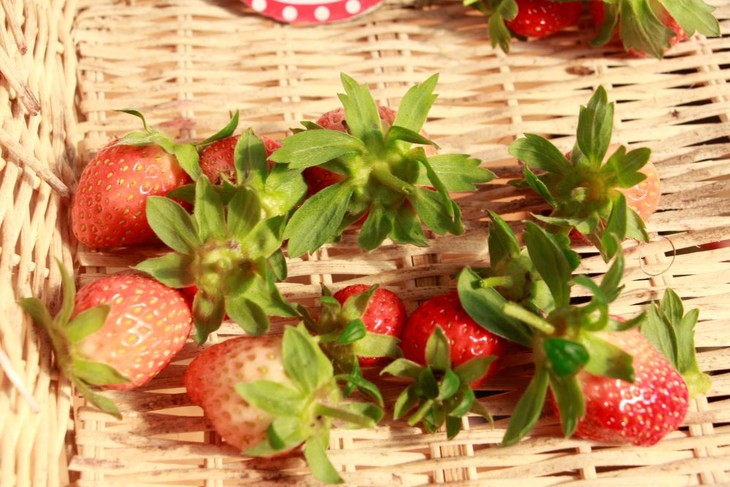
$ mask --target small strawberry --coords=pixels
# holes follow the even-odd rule
[[[188,395],[193,402],[201,407],[214,428],[226,442],[250,455],[266,456],[284,453],[303,445],[304,455],[315,477],[326,483],[343,482],[327,457],[330,429],[334,422],[344,423],[352,427],[373,427],[382,418],[382,409],[369,404],[345,402],[333,373],[332,365],[319,348],[315,340],[304,329],[287,326],[282,337],[271,335],[260,337],[236,337],[208,347],[191,362],[184,375],[184,382]]]
[[[220,184],[222,177],[234,183],[236,174],[234,159],[234,152],[240,135],[232,135],[213,142],[206,146],[200,151],[199,162],[203,174],[214,184]],[[280,147],[280,143],[275,140],[265,136],[261,136],[266,152],[267,157]]]
[[[570,27],[576,26],[580,18],[582,6],[580,1],[563,2],[548,0],[516,0],[518,11],[514,18],[506,21],[507,25],[516,36],[526,37],[543,38]]]
[[[549,141],[535,134],[527,134],[510,145],[509,152],[524,163],[524,178],[516,183],[529,187],[544,199],[553,208],[548,216],[535,216],[555,230],[567,234],[574,229],[585,236],[598,248],[605,259],[610,259],[618,250],[622,241],[628,238],[644,241],[648,240],[645,224],[638,211],[647,217],[657,206],[660,195],[658,173],[652,165],[647,166],[651,151],[645,147],[628,151],[621,145],[606,159],[610,143],[614,112],[614,103],[608,103],[605,88],[599,87],[586,105],[580,108],[576,142],[568,158]]]
[[[378,247],[387,237],[395,242],[427,245],[424,225],[438,234],[459,234],[463,232],[459,206],[450,198],[449,191],[472,191],[475,183],[489,181],[494,176],[471,157],[460,154],[449,154],[429,157],[424,147],[435,144],[420,133],[429,111],[436,97],[433,93],[437,80],[437,75],[411,88],[404,97],[392,124],[383,123],[379,109],[369,89],[343,73],[341,77],[346,93],[340,96],[344,110],[344,120],[332,120],[325,123],[338,129],[346,128],[347,132],[325,128],[313,123],[304,123],[305,128],[284,139],[282,148],[273,153],[271,159],[296,171],[316,167],[342,175],[342,179],[314,194],[293,212],[285,231],[289,256],[297,257],[338,239],[346,228],[366,216],[359,233],[358,243],[361,248],[371,250]]]
[[[148,277],[128,272],[102,277],[81,288],[77,294],[71,277],[60,264],[63,282],[63,302],[61,311],[53,318],[38,298],[23,298],[19,303],[48,334],[56,354],[56,359],[62,372],[91,403],[110,414],[120,417],[119,411],[110,400],[92,391],[93,385],[109,389],[129,390],[144,385],[168,365],[185,344],[192,325],[191,312],[180,293]]]
[[[405,358],[422,365],[426,364],[426,347],[429,339],[437,327],[441,329],[448,341],[452,366],[457,367],[477,357],[494,357],[495,359],[483,376],[477,378],[469,384],[473,387],[478,387],[496,372],[499,364],[499,359],[504,353],[506,344],[505,340],[482,327],[471,318],[462,307],[457,291],[454,290],[431,298],[418,306],[409,317],[402,334],[401,347]]]
[[[363,323],[368,333],[393,337],[399,339],[407,318],[405,305],[397,294],[387,289],[378,287],[369,297],[365,311],[359,318]],[[351,297],[363,294],[370,290],[370,286],[364,285],[350,285],[336,292],[333,296],[343,307],[347,306],[347,302]],[[363,367],[381,365],[389,360],[388,357],[376,357],[358,356],[359,364]]]
[[[82,171],[71,205],[72,234],[83,244],[92,249],[99,250],[155,242],[156,238],[145,217],[145,204],[148,197],[154,195],[163,195],[188,183],[199,174],[196,149],[190,144],[176,144],[160,133],[148,128],[143,116],[134,110],[124,111],[142,119],[144,130],[129,133],[120,139],[112,141],[89,161]]]
[[[720,36],[719,22],[712,14],[714,8],[702,0],[692,0],[688,2],[681,0],[621,0],[613,1],[591,0],[590,8],[594,23],[600,30],[593,41],[593,45],[603,45],[619,37],[626,51],[638,57],[651,56],[662,59],[667,49],[697,32],[709,36]]]
[[[625,331],[596,334],[602,339],[633,357],[633,382],[592,374],[584,370],[577,374],[578,385],[583,392],[586,413],[579,421],[575,431],[576,437],[612,444],[633,444],[637,446],[652,446],[667,434],[678,429],[685,417],[689,403],[688,387],[682,376],[662,354],[636,328]]]

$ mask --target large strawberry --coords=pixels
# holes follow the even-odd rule
[[[714,7],[702,0],[620,0],[606,1],[592,0],[591,10],[596,24],[600,26],[599,32],[593,42],[596,46],[605,44],[618,35],[625,49],[633,54],[642,56],[649,55],[661,59],[668,48],[696,32],[708,36],[720,36],[719,22],[712,14]]]
[[[143,116],[133,109],[124,111],[139,117],[143,123],[143,130],[135,131],[111,142],[88,162],[81,174],[71,206],[71,220],[73,233],[80,242],[92,249],[101,250],[153,242],[156,238],[145,217],[145,204],[148,197],[154,195],[164,195],[172,190],[188,183],[199,174],[196,148],[190,144],[176,144],[159,132],[148,128]]]
[[[186,342],[192,326],[191,312],[181,294],[148,277],[128,272],[102,277],[84,286],[77,293],[72,278],[61,265],[63,284],[63,304],[58,314],[54,318],[38,298],[24,298],[19,303],[48,334],[56,354],[56,359],[62,372],[90,402],[106,412],[119,416],[119,411],[112,402],[91,390],[95,385],[110,389],[128,390],[145,384],[166,367]]]
[[[259,337],[237,337],[208,347],[192,361],[185,373],[184,380],[188,395],[194,403],[200,405],[215,429],[226,442],[250,455],[264,456],[282,453],[303,445],[304,455],[315,477],[324,482],[331,483],[343,481],[326,456],[330,429],[334,421],[357,427],[372,427],[382,418],[382,409],[369,404],[345,402],[334,375],[332,365],[319,348],[315,340],[302,328],[286,327],[282,338],[274,335]]]
[[[423,224],[438,234],[459,234],[463,232],[459,206],[452,200],[448,191],[473,191],[475,183],[488,181],[494,176],[467,155],[457,154],[428,157],[423,146],[435,144],[419,133],[436,98],[433,93],[437,80],[435,74],[423,83],[412,87],[405,95],[392,125],[388,127],[382,123],[377,106],[369,89],[343,73],[341,77],[346,93],[341,95],[348,132],[326,129],[316,124],[305,124],[305,129],[284,139],[282,148],[272,154],[272,160],[300,170],[318,166],[342,175],[343,179],[308,198],[294,213],[288,223],[285,232],[290,256],[296,257],[336,240],[349,225],[367,215],[359,234],[358,245],[367,250],[376,248],[388,237],[396,242],[426,245],[426,236],[422,228]]]
[[[493,47],[499,45],[504,52],[508,52],[511,39],[515,37],[520,38],[543,38],[570,27],[576,26],[580,18],[582,7],[582,1],[538,0],[464,0],[464,5],[470,6],[482,12],[489,19],[489,36]]]
[[[579,264],[566,236],[551,234],[533,222],[526,222],[524,238],[528,254],[541,278],[552,294],[552,306],[545,311],[506,299],[497,293],[489,295],[489,305],[480,323],[495,333],[533,348],[534,375],[515,408],[503,440],[503,444],[512,444],[527,435],[542,414],[543,406],[550,391],[558,411],[565,436],[573,436],[583,424],[581,434],[590,438],[614,442],[645,444],[656,441],[681,423],[687,410],[686,387],[684,380],[658,353],[650,353],[650,346],[635,338],[631,329],[645,322],[645,313],[626,321],[611,316],[609,306],[620,294],[623,275],[623,254],[619,251],[599,283],[586,276],[572,274]],[[659,407],[647,408],[638,416],[619,426],[615,422],[629,413],[626,404],[640,401],[640,396],[666,398],[678,393],[679,400],[658,400]],[[693,344],[675,341],[675,352],[689,361],[694,360]],[[571,299],[574,286],[581,286],[589,291],[589,297],[576,304]],[[459,279],[459,286],[472,295],[476,289],[472,279]],[[612,397],[609,393],[631,391],[632,397]],[[666,422],[668,427],[657,426]]]
[[[530,188],[545,199],[552,209],[548,216],[535,216],[557,231],[568,234],[573,228],[589,239],[601,252],[605,259],[609,259],[618,251],[621,241],[631,238],[643,241],[648,240],[645,224],[639,212],[648,218],[650,211],[656,208],[660,196],[658,173],[649,163],[650,149],[640,148],[628,151],[621,145],[607,158],[611,137],[615,103],[608,103],[606,89],[599,87],[586,105],[580,109],[576,140],[569,159],[549,141],[535,134],[527,134],[510,145],[509,152],[524,163],[524,178],[520,183]]]

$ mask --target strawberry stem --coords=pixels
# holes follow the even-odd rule
[[[315,412],[316,416],[326,416],[365,428],[373,428],[377,423],[371,418],[367,416],[349,411],[339,408],[335,408],[318,402],[315,407]]]
[[[481,288],[507,287],[513,286],[514,280],[509,276],[491,276],[493,277],[482,278],[479,284]]]
[[[411,195],[415,193],[415,187],[411,184],[403,180],[392,174],[392,173],[387,166],[381,167],[376,166],[372,171],[372,175],[381,183],[387,187],[390,188],[399,193],[407,195]]]
[[[538,316],[515,303],[508,302],[503,305],[503,310],[506,315],[519,320],[545,334],[546,335],[550,335],[554,334],[556,330],[554,326],[546,320]]]

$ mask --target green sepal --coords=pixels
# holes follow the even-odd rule
[[[211,240],[219,240],[226,237],[226,213],[223,201],[219,193],[213,189],[213,186],[207,178],[199,178],[196,184],[196,190],[193,216],[197,225],[199,239],[204,242]]]
[[[614,115],[614,105],[608,103],[608,97],[604,87],[599,85],[586,106],[580,107],[576,142],[582,154],[587,157],[591,166],[595,168],[600,167],[607,152],[611,141]]]
[[[243,242],[245,245],[245,251],[251,260],[261,257],[267,258],[281,248],[286,219],[282,214],[274,217],[259,221],[247,235]]]
[[[255,302],[247,298],[245,292],[242,293],[230,295],[225,298],[225,311],[231,319],[236,323],[248,334],[254,336],[262,335],[268,332],[270,327],[270,321],[268,316],[261,307]]]
[[[362,320],[358,318],[351,321],[344,327],[340,333],[338,333],[337,343],[343,345],[352,344],[364,338],[367,333],[365,325]]]
[[[349,132],[355,137],[362,140],[368,136],[371,132],[375,131],[383,133],[382,124],[379,114],[377,105],[367,85],[361,84],[345,73],[340,73],[340,79],[346,93],[337,95],[343,106]]]
[[[551,291],[556,307],[568,306],[570,299],[570,281],[577,262],[572,262],[565,256],[570,254],[566,248],[561,249],[555,239],[539,226],[529,221],[525,223],[524,240],[531,259],[543,279]]]
[[[502,444],[506,446],[514,444],[518,442],[531,431],[541,416],[547,393],[549,382],[549,373],[544,367],[536,366],[535,373],[528,386],[516,405],[514,409],[506,431],[503,437]]]
[[[589,357],[588,352],[583,345],[574,341],[556,337],[548,337],[543,340],[542,344],[543,350],[548,361],[550,369],[555,376],[559,378],[563,378],[577,374],[588,361]]]
[[[559,411],[562,430],[565,437],[571,437],[577,428],[579,421],[586,413],[584,396],[576,376],[575,375],[565,376],[561,376],[550,374],[550,386]]]
[[[358,238],[358,245],[365,250],[373,250],[380,246],[385,239],[391,232],[393,228],[392,212],[386,210],[378,204],[373,204],[366,220],[362,226]]]
[[[33,319],[34,323],[42,328],[51,336],[54,332],[54,320],[45,304],[37,298],[33,297],[21,298],[18,302],[19,306]],[[63,322],[60,319],[59,322]]]
[[[307,186],[300,170],[290,170],[286,165],[280,164],[276,164],[268,174],[263,191],[264,202],[266,203],[265,208],[269,216],[282,215],[288,214],[304,197],[307,190]]]
[[[244,241],[256,224],[260,222],[262,211],[259,198],[255,192],[243,186],[239,186],[228,204],[227,217],[227,227],[230,235],[240,241]]]
[[[193,181],[197,181],[202,174],[202,170],[199,164],[199,154],[194,144],[184,143],[182,144],[174,144],[173,149],[173,153],[180,166],[190,177]]]
[[[332,364],[319,347],[312,337],[303,328],[287,327],[284,332],[283,351],[283,364],[288,376],[304,391],[309,392],[316,390],[326,384],[333,376],[333,369]]]
[[[364,337],[353,343],[355,355],[365,357],[380,357],[399,358],[402,353],[398,345],[400,340],[395,337],[387,335],[372,333],[367,333]]]
[[[248,129],[241,134],[234,149],[234,164],[238,185],[246,183],[255,188],[260,189],[265,181],[268,171],[268,165],[266,152],[264,144],[261,139],[255,136],[252,130]]]
[[[590,357],[588,361],[585,365],[585,370],[594,375],[618,379],[632,383],[634,379],[633,357],[624,351],[619,347],[591,333],[583,333],[580,340],[582,344],[588,351]]]
[[[199,290],[194,297],[192,310],[193,314],[194,323],[196,330],[195,341],[199,344],[205,343],[210,333],[218,330],[224,318],[225,310],[225,303],[223,298],[216,298],[206,295]]]
[[[219,131],[200,142],[195,145],[199,151],[216,141],[224,139],[233,135],[238,125],[240,117],[240,113],[237,109],[232,115],[228,123],[221,129]]]
[[[327,441],[318,435],[310,438],[306,441],[304,449],[304,455],[314,477],[324,483],[329,484],[338,484],[344,482],[339,474],[332,464],[327,455],[326,451],[328,446]]]
[[[110,305],[99,305],[87,309],[81,312],[69,321],[66,327],[67,338],[71,344],[77,344],[90,335],[98,331],[103,325],[110,311]]]
[[[381,370],[380,375],[387,374],[397,377],[415,379],[419,376],[422,367],[417,363],[404,358],[400,358],[392,362]]]
[[[403,127],[394,125],[387,131],[385,140],[386,144],[401,141],[415,144],[426,145],[430,145],[438,148],[437,144],[419,133]]]
[[[131,381],[120,374],[117,370],[102,362],[86,360],[78,357],[73,359],[71,367],[72,367],[74,377],[90,385],[97,386],[125,384]]]
[[[376,384],[364,378],[359,368],[357,361],[353,362],[354,368],[352,372],[335,376],[335,379],[346,383],[346,387],[343,395],[348,396],[356,389],[374,401],[381,407],[384,405],[384,400],[382,394]],[[382,416],[375,421],[379,422]],[[351,403],[355,405],[359,403]]]
[[[55,319],[55,323],[64,324],[68,323],[75,308],[76,288],[73,276],[71,274],[65,267],[59,259],[54,259],[61,275],[61,286],[62,296],[61,307]],[[41,307],[45,309],[45,305]]]
[[[428,241],[424,232],[418,215],[411,205],[402,205],[393,216],[393,227],[390,236],[395,243],[402,244],[411,244],[417,246],[424,247],[428,246]]]
[[[365,151],[362,141],[352,135],[342,132],[324,129],[296,133],[283,139],[281,147],[271,154],[270,159],[278,163],[287,163],[291,169],[303,169],[309,167],[321,165],[336,158]]]
[[[522,138],[518,139],[511,143],[508,149],[510,154],[523,162],[531,169],[540,169],[555,174],[564,176],[570,173],[573,169],[571,165],[564,155],[553,143],[538,135],[528,133]]]
[[[287,247],[290,257],[297,257],[320,248],[324,244],[334,240],[338,233],[339,225],[343,219],[354,190],[350,185],[339,183],[328,187],[318,192],[304,202],[301,206],[291,217],[284,232],[284,238],[289,240]]]
[[[491,181],[495,176],[493,172],[481,166],[481,161],[466,154],[441,154],[428,157],[428,163],[432,169],[443,183],[446,189],[453,192],[468,192],[477,190],[477,184],[485,183]],[[416,185],[427,186],[432,185],[427,174],[423,172],[419,172],[418,178],[415,183]]]
[[[182,288],[195,284],[195,279],[190,271],[190,267],[193,261],[193,257],[187,254],[183,254],[174,252],[169,252],[161,256],[149,258],[133,267],[135,269],[150,275],[160,282],[169,287],[176,288]]]
[[[118,408],[111,399],[95,392],[85,383],[79,380],[73,380],[74,385],[78,393],[82,395],[88,402],[98,409],[118,419],[124,419]]]
[[[281,383],[263,379],[245,383],[239,383],[235,385],[235,390],[238,395],[257,408],[270,414],[277,417],[299,417],[306,405],[306,398],[302,391]]]
[[[426,226],[439,235],[450,233],[454,235],[461,235],[463,231],[460,208],[453,201],[449,200],[445,202],[443,195],[437,191],[423,188],[416,188],[415,193],[408,198],[415,208],[418,215]]]
[[[197,223],[185,209],[178,203],[169,198],[160,196],[149,196],[146,201],[146,217],[151,228],[164,244],[177,252],[186,253],[192,253],[202,242],[198,235],[198,228]]]
[[[440,326],[436,327],[427,341],[425,352],[425,360],[427,365],[434,370],[442,371],[446,371],[450,369],[451,365],[450,347],[448,338],[443,330]]]
[[[436,100],[437,95],[433,93],[438,82],[439,74],[434,74],[421,83],[413,86],[407,91],[402,100],[393,125],[405,128],[417,133],[421,130],[433,105]]]
[[[696,32],[706,36],[713,37],[722,35],[718,19],[713,15],[714,7],[702,0],[684,0],[682,1],[664,1],[662,4],[670,14],[684,30],[688,36],[692,36]]]
[[[494,354],[486,357],[475,357],[461,364],[454,369],[454,373],[458,376],[463,384],[469,384],[482,378],[483,378],[488,371],[491,364],[497,358]]]

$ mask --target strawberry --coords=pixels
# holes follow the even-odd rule
[[[401,343],[401,348],[405,358],[420,364],[426,364],[426,344],[437,327],[442,329],[448,341],[452,366],[457,367],[477,357],[496,357],[484,375],[471,382],[471,387],[478,387],[496,372],[500,357],[504,354],[506,341],[482,327],[471,318],[462,307],[456,289],[433,297],[419,305],[410,315],[403,331]]]
[[[391,336],[399,339],[407,318],[405,305],[397,294],[385,288],[378,288],[370,295],[365,311],[360,317],[368,333]],[[366,285],[350,285],[336,292],[333,296],[342,306],[346,306],[347,301],[352,297],[365,293],[371,288]],[[360,366],[364,367],[380,365],[388,361],[388,357],[374,357],[358,356]]]
[[[184,346],[192,326],[191,312],[181,294],[148,277],[128,272],[102,277],[84,286],[76,293],[72,278],[61,265],[64,295],[62,308],[54,319],[38,298],[21,299],[20,304],[49,335],[56,354],[56,359],[62,372],[93,405],[120,418],[119,411],[111,401],[92,391],[93,385],[108,389],[130,390],[146,384],[165,367]]]
[[[577,380],[584,397],[586,414],[579,420],[575,433],[577,437],[612,444],[633,444],[639,446],[651,446],[681,425],[688,410],[689,396],[687,385],[682,376],[651,342],[636,329],[626,331],[602,333],[598,335],[607,342],[633,357],[633,382],[592,374],[584,370],[578,373]]]
[[[627,52],[638,57],[652,56],[661,59],[668,49],[697,32],[709,36],[720,36],[719,23],[712,13],[714,8],[702,0],[694,0],[687,2],[680,0],[622,0],[607,2],[600,0],[592,0],[590,6],[593,22],[600,30],[593,41],[593,45],[602,45],[619,38]]]
[[[72,231],[78,241],[92,249],[102,250],[154,242],[156,238],[145,217],[145,204],[148,197],[154,195],[163,195],[190,182],[199,171],[195,149],[191,144],[175,144],[157,131],[150,130],[139,111],[127,110],[126,112],[141,118],[144,126],[143,130],[130,133],[120,139],[112,141],[89,161],[82,171],[71,205]]]
[[[227,137],[217,140],[206,146],[200,151],[199,162],[203,174],[210,179],[213,184],[219,184],[222,177],[234,183],[236,174],[234,160],[234,151],[240,135],[232,135]],[[275,140],[265,136],[261,136],[266,152],[267,157],[280,147],[280,143]]]
[[[516,16],[505,23],[515,35],[523,37],[543,38],[562,30],[577,25],[581,14],[582,5],[581,1],[561,2],[549,0],[516,0],[518,11]]]
[[[568,158],[549,141],[535,134],[528,134],[509,145],[509,152],[524,163],[524,178],[516,183],[530,188],[544,199],[553,208],[548,216],[535,215],[554,231],[569,234],[573,228],[590,240],[600,251],[604,259],[609,259],[619,250],[620,242],[628,238],[647,242],[648,236],[642,216],[648,218],[658,204],[659,188],[658,171],[649,163],[650,149],[640,148],[628,151],[621,145],[608,157],[615,104],[608,103],[606,90],[599,86],[586,106],[581,107],[575,144]]]
[[[303,123],[305,128],[284,139],[281,148],[272,154],[271,159],[294,170],[318,167],[341,175],[342,179],[314,194],[292,213],[284,233],[290,257],[297,257],[338,239],[346,228],[366,216],[358,235],[358,243],[361,248],[371,250],[378,247],[387,237],[398,243],[409,243],[423,246],[427,244],[423,224],[438,234],[459,234],[463,232],[459,206],[450,198],[449,191],[473,191],[475,183],[489,181],[493,176],[491,172],[479,166],[480,162],[461,154],[448,154],[429,157],[423,146],[436,145],[420,132],[436,96],[432,93],[438,80],[436,75],[408,90],[391,124],[381,121],[381,112],[391,117],[389,110],[380,110],[367,86],[359,84],[343,73],[341,77],[346,93],[339,96],[343,103],[344,121],[330,114],[324,123],[337,129],[346,128],[347,132],[325,128],[315,123]]]
[[[332,365],[319,348],[316,342],[304,329],[286,326],[283,337],[271,335],[259,337],[238,337],[210,346],[194,358],[184,374],[184,384],[191,401],[200,406],[216,431],[229,444],[249,455],[266,456],[284,453],[303,445],[304,455],[315,477],[326,483],[343,482],[326,456],[329,440],[329,430],[335,420],[357,427],[372,427],[382,418],[382,409],[369,404],[344,402],[333,372]]]

